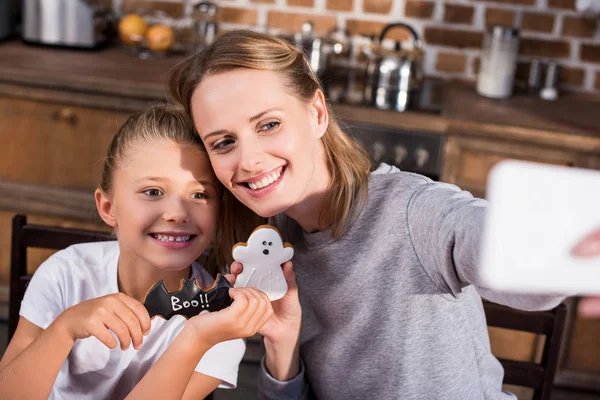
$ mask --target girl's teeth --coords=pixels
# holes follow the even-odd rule
[[[166,235],[156,234],[156,238],[161,241],[166,242],[184,242],[188,241],[191,237],[192,236],[170,236]]]
[[[260,181],[251,183],[248,183],[248,186],[253,190],[261,189],[268,186],[274,182],[280,177],[281,173],[281,171],[277,171],[272,173],[265,177]]]

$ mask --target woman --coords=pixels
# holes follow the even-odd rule
[[[192,56],[176,67],[171,80],[171,97],[188,111],[207,150],[216,176],[239,201],[261,217],[272,218],[295,248],[295,277],[290,265],[283,265],[290,289],[283,299],[273,304],[275,315],[259,332],[265,336],[266,355],[258,385],[264,398],[300,398],[305,396],[327,399],[383,399],[440,398],[444,399],[515,398],[501,389],[503,370],[492,355],[480,295],[499,303],[530,310],[555,307],[561,298],[504,295],[487,290],[478,280],[476,263],[485,204],[457,187],[383,165],[371,173],[369,159],[363,150],[342,131],[323,95],[322,87],[303,55],[283,41],[268,35],[246,31],[227,32],[205,51]],[[227,199],[230,216],[222,235],[230,243],[247,238],[248,230],[240,225],[248,218]],[[243,266],[234,263],[231,272],[238,273]]]

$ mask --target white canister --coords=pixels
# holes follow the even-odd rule
[[[489,28],[484,38],[484,42],[481,57],[480,69],[477,80],[477,92],[484,96],[494,98],[507,98],[511,96],[513,88],[515,71],[516,67],[519,43],[519,30],[513,27],[501,26],[496,25]]]

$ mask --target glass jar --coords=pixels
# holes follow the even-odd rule
[[[519,43],[519,29],[512,27],[495,25],[490,27],[485,35],[481,58],[480,69],[477,80],[477,92],[484,96],[494,98],[507,98],[511,96],[513,88],[515,71],[516,67]]]

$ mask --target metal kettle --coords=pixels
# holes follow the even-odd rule
[[[366,103],[380,109],[400,111],[405,111],[411,106],[411,102],[420,88],[423,77],[422,60],[423,56],[422,49],[422,43],[415,29],[404,23],[395,23],[385,26],[380,35],[378,43],[367,56],[369,60],[367,67],[364,94],[364,99]],[[382,47],[382,43],[387,33],[394,28],[402,28],[407,30],[413,35],[412,49],[405,50],[400,47],[400,43],[396,43],[396,48],[392,50],[387,50]]]

